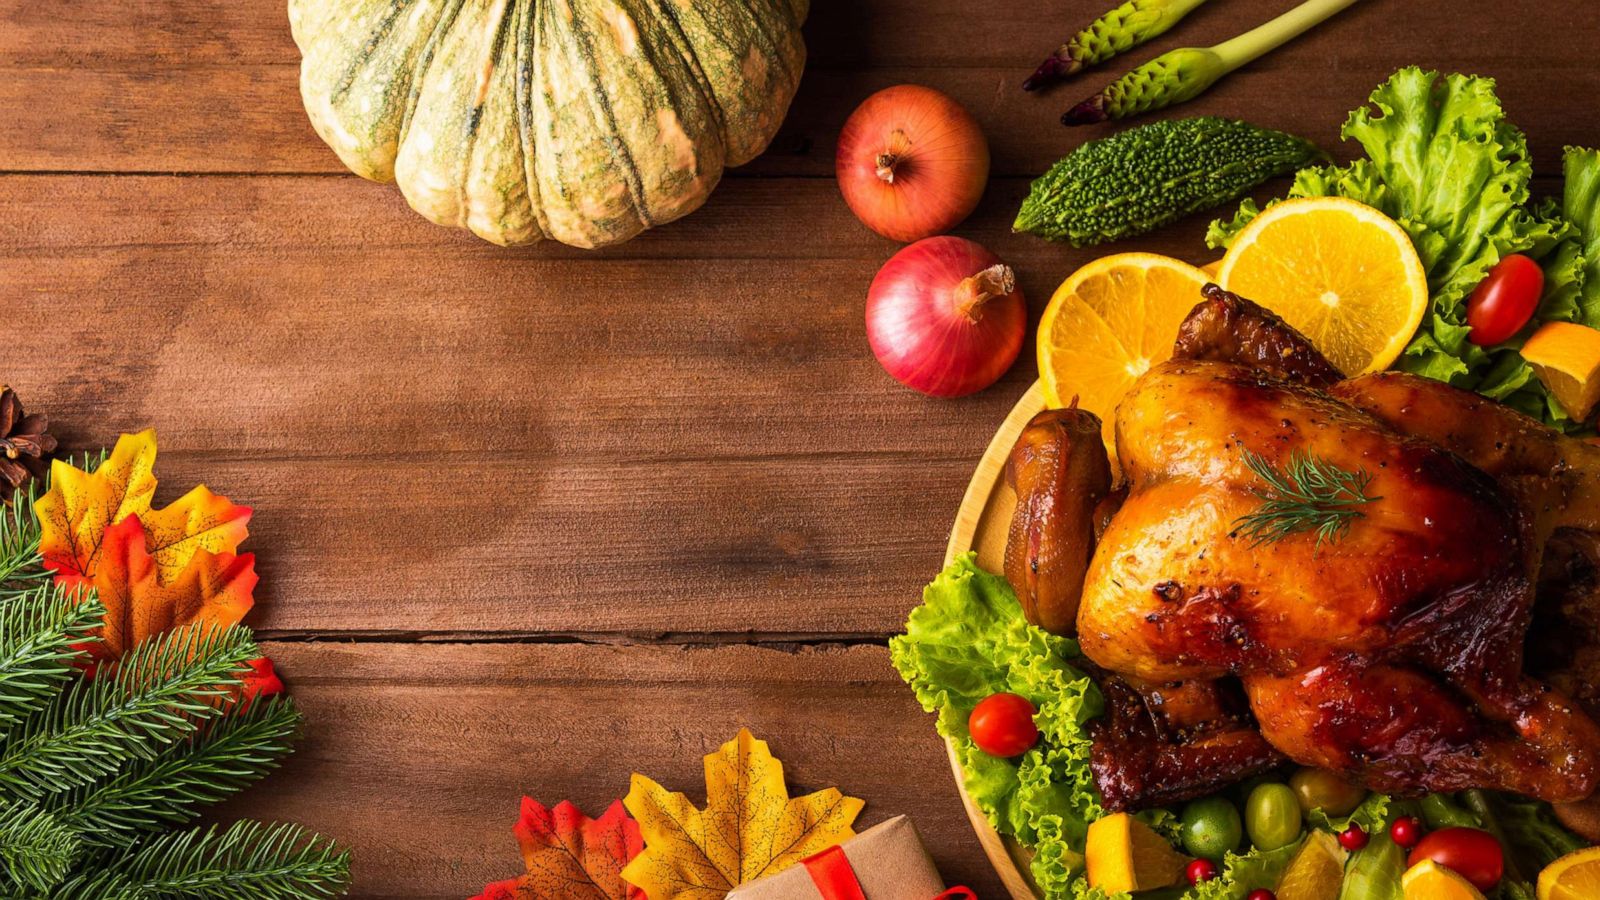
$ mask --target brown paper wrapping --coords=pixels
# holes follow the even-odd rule
[[[935,900],[945,886],[913,823],[906,816],[896,816],[842,843],[842,847],[868,900]],[[775,875],[742,885],[728,894],[726,900],[817,900],[821,896],[803,865],[797,864]]]

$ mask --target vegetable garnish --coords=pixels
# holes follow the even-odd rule
[[[1461,75],[1445,75],[1412,67],[1398,72],[1371,94],[1369,105],[1351,113],[1342,135],[1359,143],[1367,156],[1343,167],[1314,167],[1298,172],[1289,197],[1340,196],[1373,206],[1401,224],[1410,236],[1426,271],[1431,296],[1428,314],[1398,362],[1399,368],[1489,396],[1568,432],[1580,427],[1550,395],[1516,351],[1520,337],[1486,348],[1471,342],[1466,299],[1504,256],[1522,252],[1544,268],[1544,291],[1534,318],[1539,323],[1558,321],[1600,326],[1600,152],[1570,149],[1565,156],[1566,193],[1562,203],[1530,204],[1532,168],[1525,136],[1506,120],[1491,79]],[[1247,199],[1233,220],[1214,222],[1206,240],[1213,247],[1227,247],[1260,209]]]
[[[1227,203],[1275,176],[1286,174],[1325,158],[1321,150],[1309,141],[1281,132],[1219,117],[1200,117],[1151,123],[1081,145],[1033,182],[1013,224],[1013,229],[1082,247],[1139,235],[1187,215]]]
[[[1354,520],[1365,516],[1358,507],[1383,499],[1366,494],[1373,477],[1363,469],[1351,471],[1301,450],[1292,452],[1286,466],[1281,468],[1262,456],[1247,449],[1242,454],[1247,466],[1268,485],[1253,492],[1263,501],[1258,509],[1236,520],[1235,536],[1251,540],[1253,546],[1276,542],[1298,533],[1315,531],[1317,548],[1342,538]]]
[[[1082,70],[1106,61],[1119,54],[1131,50],[1166,32],[1207,0],[1126,0],[1072,36],[1047,58],[1023,84],[1023,90],[1030,91],[1064,80]]]
[[[1307,0],[1301,5],[1250,31],[1210,48],[1184,48],[1171,51],[1137,68],[1065,113],[1061,120],[1068,125],[1091,124],[1156,110],[1193,99],[1229,73],[1289,41],[1353,4],[1356,0]]]

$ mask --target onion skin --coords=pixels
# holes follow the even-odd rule
[[[990,163],[989,147],[975,119],[953,99],[932,88],[911,84],[889,87],[868,97],[847,119],[840,136],[836,157],[836,177],[847,205],[863,224],[887,238],[907,243],[949,231],[975,209],[986,185]]]
[[[934,397],[956,397],[974,393],[994,383],[1012,366],[1022,346],[1026,329],[1026,304],[1010,270],[995,255],[977,243],[959,237],[943,236],[920,240],[901,249],[879,271],[869,290],[866,306],[866,328],[872,351],[885,370],[904,385]]]

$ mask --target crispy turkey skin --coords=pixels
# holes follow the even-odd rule
[[[1242,686],[1253,722],[1233,717],[1221,734],[1256,728],[1272,749],[1295,762],[1333,769],[1378,790],[1405,795],[1479,787],[1511,791],[1561,803],[1590,796],[1600,776],[1600,729],[1572,700],[1524,672],[1524,653],[1545,546],[1558,529],[1600,528],[1600,449],[1560,435],[1488,400],[1430,380],[1392,373],[1342,380],[1298,333],[1255,305],[1211,287],[1180,333],[1177,356],[1144,374],[1117,408],[1114,428],[1127,496],[1099,537],[1085,572],[1075,631],[1086,656],[1126,687],[1221,682]],[[1298,454],[1368,478],[1355,516],[1330,540],[1302,530],[1265,541],[1240,525],[1273,494],[1258,464],[1287,471]],[[1113,808],[1135,808],[1173,800],[1172,791],[1127,789],[1175,776],[1175,766],[1216,755],[1186,750],[1181,734],[1155,755],[1104,751],[1095,775]],[[1186,796],[1203,794],[1239,777],[1224,766],[1209,783],[1197,774],[1185,780]],[[1106,725],[1097,740],[1126,743],[1129,729]]]

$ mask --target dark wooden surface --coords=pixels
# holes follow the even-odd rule
[[[772,743],[798,788],[835,784],[869,801],[865,822],[904,812],[916,818],[946,874],[993,898],[999,890],[967,828],[932,728],[888,666],[884,646],[938,565],[949,522],[988,436],[1036,373],[1026,358],[998,386],[965,401],[931,401],[897,387],[870,359],[860,324],[865,286],[894,246],[856,224],[831,181],[833,138],[852,106],[875,88],[915,80],[956,95],[987,129],[996,173],[980,211],[959,229],[1015,264],[1036,313],[1060,279],[1091,255],[1008,233],[1029,178],[1097,130],[1064,130],[1055,116],[1123,67],[1173,45],[1213,43],[1290,6],[1289,0],[1217,0],[1172,34],[1105,72],[1041,97],[1015,86],[1064,33],[1110,0],[818,0],[807,30],[812,60],[789,119],[767,155],[729,175],[707,206],[687,219],[599,253],[548,245],[509,251],[422,222],[393,189],[349,176],[308,127],[298,101],[296,55],[281,0],[0,3],[0,303],[10,344],[2,374],[76,446],[106,445],[122,430],[159,429],[164,497],[198,480],[256,509],[251,541],[263,576],[254,621],[309,716],[309,736],[287,768],[227,811],[303,821],[357,849],[357,897],[460,898],[520,867],[509,829],[522,793],[597,810],[624,791],[634,768],[699,797],[699,757],[747,725]],[[1494,75],[1545,176],[1565,143],[1599,143],[1600,39],[1588,1],[1366,0],[1315,33],[1245,69],[1181,113],[1220,113],[1292,130],[1335,147],[1342,117],[1393,69],[1409,63]],[[1127,245],[1205,261],[1199,219]]]

